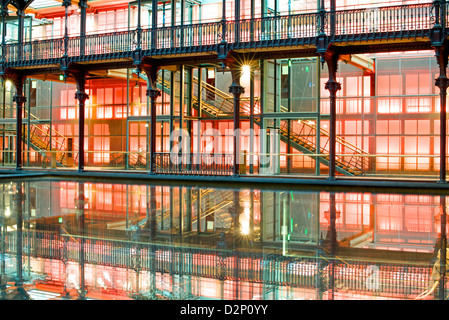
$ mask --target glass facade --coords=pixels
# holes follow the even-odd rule
[[[13,278],[20,290],[25,282],[36,295],[53,290],[74,296],[162,299],[286,300],[303,299],[444,299],[447,294],[444,269],[439,269],[445,255],[437,256],[446,240],[446,197],[437,192],[418,190],[420,183],[436,183],[432,188],[446,188],[447,169],[446,70],[449,6],[445,1],[277,0],[189,0],[113,2],[81,0],[67,7],[36,0],[24,8],[3,7],[0,70],[0,170],[5,173],[84,174],[91,172],[110,178],[119,173],[134,178],[150,173],[150,177],[202,181],[207,176],[223,184],[232,176],[246,182],[309,181],[316,185],[331,184],[383,182],[390,180],[410,183],[416,190],[376,191],[289,188],[284,190],[198,186],[53,180],[0,181],[0,204],[2,294],[13,295],[8,281]]]
[[[86,92],[89,96],[85,107],[84,154],[86,170],[149,170],[149,159],[159,153],[160,160],[179,149],[173,130],[184,130],[189,138],[182,151],[192,161],[201,154],[231,158],[236,147],[241,175],[329,175],[330,131],[330,92],[324,87],[330,75],[318,57],[285,58],[242,62],[240,85],[245,88],[240,100],[240,145],[234,147],[234,96],[228,91],[232,81],[232,72],[213,65],[182,65],[162,66],[158,74],[157,87],[162,95],[156,102],[157,125],[153,132],[151,126],[150,100],[147,96],[148,80],[144,72],[134,68],[91,70],[86,80]],[[438,88],[433,84],[440,71],[433,51],[412,51],[340,56],[336,80],[342,84],[337,94],[336,145],[337,175],[346,176],[418,177],[435,179],[440,171],[439,122],[440,105]],[[78,164],[79,126],[79,113],[75,81],[62,73],[51,75],[30,75],[23,85],[28,100],[23,107],[24,128],[22,151],[23,165],[28,168],[76,168]],[[90,13],[86,16],[86,35],[123,32],[136,29],[139,16],[141,28],[152,28],[152,5],[142,3],[140,16],[136,2],[110,9],[99,6],[96,14]],[[203,3],[174,1],[160,4],[157,8],[157,24],[159,28],[222,20],[221,2],[208,1]],[[66,21],[62,7],[57,13],[46,14],[46,9],[42,9],[42,19],[31,17],[25,19],[25,40],[63,39]],[[298,2],[292,1],[255,2],[252,10],[240,10],[241,19],[316,12],[320,5],[315,1]],[[9,168],[16,160],[14,128],[15,109],[13,101],[14,87],[6,80],[3,91],[3,106],[2,165]],[[77,10],[68,10],[68,37],[79,37],[80,14]],[[368,5],[350,1],[337,4],[336,10],[371,7],[378,8],[392,3],[377,1]],[[16,19],[7,20],[7,43],[18,38]],[[225,19],[235,21],[235,1],[228,1],[226,7]],[[355,58],[370,63],[371,67],[352,63]],[[221,175],[231,170],[227,167],[210,173]],[[155,150],[151,151],[151,134],[155,135]],[[396,5],[427,3],[406,1]],[[172,168],[163,167],[163,173],[173,172]],[[241,8],[252,8],[243,2]],[[87,50],[97,50],[89,44]],[[331,8],[328,0],[324,8]]]

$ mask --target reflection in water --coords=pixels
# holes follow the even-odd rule
[[[42,294],[52,298],[85,299],[89,298],[116,299],[134,298],[145,299],[290,299],[447,299],[447,260],[446,245],[446,197],[437,195],[359,193],[355,192],[284,191],[215,189],[206,187],[179,187],[61,181],[25,181],[1,184],[1,293],[3,299],[43,299]]]

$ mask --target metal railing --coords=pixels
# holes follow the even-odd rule
[[[429,30],[433,25],[433,14],[432,12],[433,6],[430,2],[429,4],[421,4],[401,6],[384,7],[369,9],[359,9],[336,11],[335,16],[335,35],[358,35],[378,33],[387,33],[396,32]],[[329,19],[332,13],[327,13]]]
[[[225,42],[233,49],[242,48],[255,48],[271,46],[306,45],[315,44],[316,37],[320,34],[321,24],[324,20],[323,32],[335,42],[342,41],[347,41],[350,36],[353,40],[378,37],[382,34],[399,39],[430,35],[430,30],[435,24],[435,7],[434,3],[347,10],[325,13],[323,18],[320,12],[303,14],[288,15],[231,21],[193,24],[178,26],[153,28],[142,30],[140,48],[156,55],[216,51],[219,44]],[[101,34],[89,35],[83,37],[70,37],[66,42],[64,38],[42,40],[26,42],[21,45],[17,43],[8,44],[6,48],[6,62],[43,60],[63,57],[66,49],[69,57],[101,55],[124,55],[131,56],[131,53],[139,47],[137,30],[131,30]],[[446,17],[449,10],[446,8]],[[336,23],[331,25],[331,20]],[[445,21],[449,20],[444,16]]]
[[[199,175],[211,175],[215,176],[220,175],[231,175],[233,172],[233,155],[225,154],[218,154],[184,153],[180,154],[174,153],[155,153],[154,156],[155,162],[155,166],[154,170],[156,173],[167,174]]]

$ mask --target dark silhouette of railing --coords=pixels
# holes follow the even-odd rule
[[[326,34],[333,43],[377,39],[385,39],[402,40],[430,36],[430,30],[435,26],[435,4],[422,4],[347,10],[322,13],[312,13],[289,15],[232,21],[204,23],[142,30],[140,47],[145,54],[158,55],[205,52],[216,52],[218,45],[225,43],[231,49],[315,45],[318,35]],[[121,58],[126,57],[131,58],[138,45],[137,30],[125,31],[85,36],[85,54],[81,55],[81,37],[69,37],[67,43],[67,54],[70,59],[88,60]],[[65,39],[61,38],[27,42],[22,45],[8,43],[6,53],[6,62],[13,65],[46,64],[49,60],[62,58],[65,51]],[[19,60],[21,49],[23,54],[23,59]],[[335,24],[331,25],[332,20]]]

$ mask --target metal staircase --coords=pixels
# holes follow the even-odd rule
[[[68,158],[69,153],[68,146],[68,138],[63,135],[49,125],[46,124],[40,125],[30,123],[30,130],[23,130],[22,141],[27,144],[29,140],[29,146],[35,151],[42,153],[55,153],[57,166],[62,167],[68,167],[70,166]],[[39,118],[30,113],[31,120],[33,121],[40,122]],[[73,161],[77,162],[78,153],[75,152]],[[5,130],[14,135],[16,134],[16,130]],[[73,144],[74,148],[78,148],[77,144]],[[25,109],[25,117],[28,113]]]
[[[318,128],[314,122],[300,119],[298,122],[299,126],[298,130],[289,130],[286,123],[280,129],[280,139],[287,144],[290,140],[290,145],[297,150],[305,154],[315,155],[320,154],[319,158],[321,163],[329,166],[329,146],[330,132],[322,128]],[[233,96],[203,81],[201,83],[202,91],[198,93],[199,87],[198,79],[194,76],[194,89],[193,104],[194,108],[198,110],[198,97],[214,97],[216,100],[206,99],[202,99],[201,104],[201,111],[211,117],[215,118],[233,114]],[[337,147],[342,155],[336,157],[336,170],[345,175],[357,176],[363,174],[368,168],[369,164],[368,153],[363,150],[353,145],[341,137],[336,138]],[[250,103],[248,98],[241,98],[240,112],[246,115],[250,114]],[[158,80],[158,88],[167,93],[170,93],[170,81],[164,81],[163,85],[160,78]],[[318,129],[322,142],[318,148],[316,144],[317,131]],[[260,107],[259,99],[255,99],[255,113]],[[281,112],[287,112],[286,108],[281,105]],[[253,120],[257,125],[261,126],[260,120]],[[202,90],[206,91],[205,95]]]

